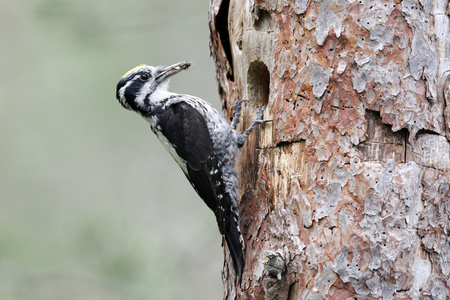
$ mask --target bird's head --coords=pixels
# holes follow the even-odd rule
[[[167,91],[170,77],[190,67],[191,63],[188,61],[184,61],[167,67],[161,66],[156,67],[145,65],[141,65],[134,68],[124,74],[117,85],[116,96],[121,105],[127,109],[140,113],[142,115],[146,115],[149,109],[150,103],[150,99],[155,99],[155,96],[161,95]]]

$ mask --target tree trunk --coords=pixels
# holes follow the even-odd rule
[[[212,0],[210,6],[211,51],[215,60],[219,90],[226,116],[231,117],[233,103],[240,98],[247,99],[240,128],[245,129],[255,117],[258,108],[267,105],[264,117],[272,120],[251,136],[244,147],[237,167],[240,174],[240,224],[245,243],[245,268],[241,287],[235,284],[231,261],[227,252],[223,275],[226,299],[429,299],[450,299],[450,33],[448,0],[409,0],[405,1],[289,0]]]

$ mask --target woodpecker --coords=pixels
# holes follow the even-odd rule
[[[237,279],[241,282],[244,267],[243,242],[239,227],[238,194],[238,175],[235,168],[235,159],[239,151],[254,128],[269,120],[262,120],[262,116],[265,106],[259,109],[255,120],[245,132],[240,132],[235,129],[238,124],[243,100],[237,100],[234,106],[235,114],[230,125],[211,104],[197,97],[169,92],[168,87],[170,78],[181,71],[188,69],[191,65],[189,61],[184,61],[167,67],[141,65],[127,72],[119,81],[116,91],[116,97],[122,106],[127,109],[135,112],[149,122],[151,129],[175,160],[197,193],[214,213],[217,221],[220,233],[224,236],[230,252]]]

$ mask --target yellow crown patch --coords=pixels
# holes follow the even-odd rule
[[[144,64],[140,64],[142,65],[139,65],[132,69],[126,72],[122,77],[123,78],[127,76],[135,70],[143,66],[144,66]]]

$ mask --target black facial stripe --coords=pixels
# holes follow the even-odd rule
[[[144,84],[145,83],[141,81],[137,75],[125,89],[124,94],[125,99],[127,103],[133,111],[138,111],[139,109],[135,101],[135,100],[137,96],[140,92]]]
[[[139,70],[141,71],[133,72],[131,73],[126,76],[122,77],[119,82],[116,89],[116,98],[119,99],[119,90],[124,86],[130,81],[132,80],[134,81],[139,80],[140,76],[145,73],[149,75],[151,79],[152,75],[150,71],[146,70]]]

